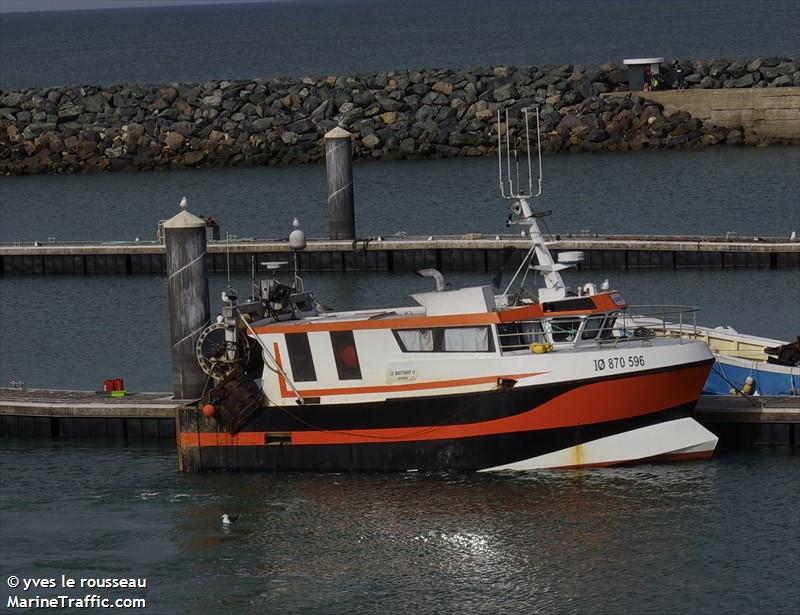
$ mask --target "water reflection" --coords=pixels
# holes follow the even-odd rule
[[[65,572],[149,576],[148,600],[161,611],[246,612],[373,612],[377,610],[436,612],[628,613],[751,611],[759,604],[770,604],[769,612],[784,612],[800,598],[796,587],[781,580],[800,567],[796,550],[786,548],[800,533],[797,453],[782,448],[726,453],[709,462],[493,475],[458,473],[231,475],[181,475],[176,470],[173,450],[143,450],[41,441],[0,440],[0,530],[4,565],[22,574],[46,576]],[[227,531],[218,518],[224,512],[242,515]]]

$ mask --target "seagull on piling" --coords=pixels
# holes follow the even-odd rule
[[[225,513],[220,516],[223,527],[224,526],[230,526],[239,519],[240,515],[236,514],[231,514]]]

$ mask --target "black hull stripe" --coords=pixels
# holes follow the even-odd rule
[[[627,431],[689,416],[693,407],[693,403],[649,415],[609,422],[553,429],[443,440],[386,443],[318,445],[293,446],[289,443],[258,446],[232,446],[189,448],[184,450],[184,468],[189,471],[399,471],[411,469],[423,471],[454,470],[477,470],[512,463]]]

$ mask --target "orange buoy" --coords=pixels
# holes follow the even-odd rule
[[[211,417],[215,415],[216,409],[214,405],[209,403],[204,405],[203,404],[202,411],[203,415],[210,418]]]

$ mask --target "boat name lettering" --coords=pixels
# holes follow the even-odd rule
[[[412,368],[388,368],[387,375],[389,382],[404,382],[417,380],[418,374],[417,370]]]
[[[597,359],[593,360],[594,364],[594,371],[601,371],[615,369],[621,369],[627,367],[643,367],[645,364],[645,359],[643,355],[631,355],[627,357],[621,356],[612,356],[607,359]]]

